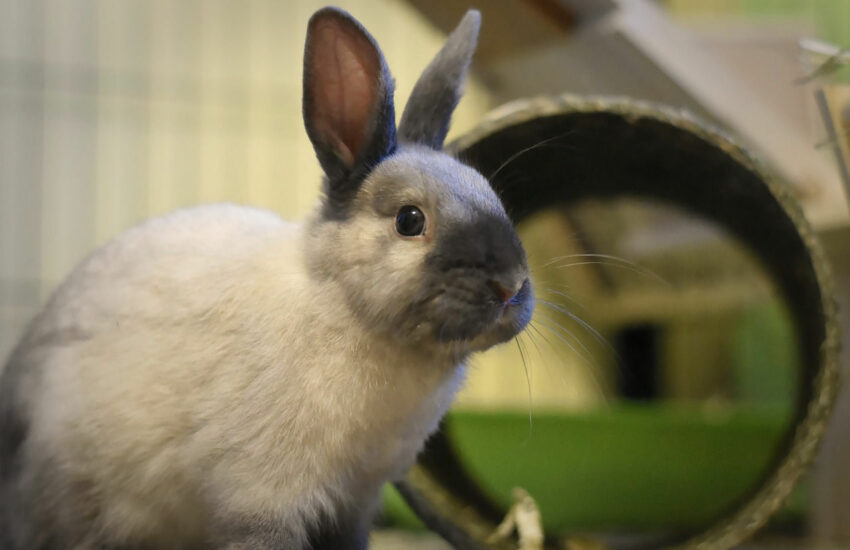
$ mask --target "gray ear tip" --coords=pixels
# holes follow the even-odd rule
[[[338,8],[331,6],[327,6],[315,11],[308,20],[308,30],[312,29],[320,21],[330,17],[345,18],[347,14]]]
[[[335,6],[326,6],[319,9],[310,17],[310,23],[328,17],[333,17],[340,18],[351,21],[357,21],[348,12]]]
[[[463,34],[466,35],[468,40],[477,41],[477,36],[478,36],[481,24],[481,14],[479,10],[474,9],[470,9],[465,14],[458,25],[459,29],[463,29]]]
[[[476,29],[480,28],[481,18],[481,12],[476,9],[469,9],[466,13],[462,19],[462,23],[469,25],[473,25]]]

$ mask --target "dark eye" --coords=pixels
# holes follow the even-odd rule
[[[405,236],[417,236],[423,234],[425,227],[425,215],[417,206],[407,205],[400,209],[396,217],[396,229],[399,234]]]
[[[411,205],[402,206],[395,218],[395,227],[399,234],[408,237],[414,237],[425,232],[425,213],[420,210],[416,207]]]

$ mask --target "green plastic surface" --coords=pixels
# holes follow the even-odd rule
[[[783,408],[741,407],[712,409],[682,406],[647,405],[643,406],[621,406],[577,413],[535,412],[530,426],[527,411],[507,412],[481,412],[453,411],[449,417],[449,433],[464,464],[477,482],[500,503],[509,505],[511,488],[522,485],[536,499],[548,530],[646,530],[702,527],[746,495],[769,466],[791,419]],[[410,526],[411,516],[402,517],[404,507],[397,495],[389,495],[386,507],[388,518]]]

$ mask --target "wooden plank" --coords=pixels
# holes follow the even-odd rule
[[[475,8],[481,11],[483,20],[475,61],[486,64],[496,59],[534,48],[567,36],[575,23],[575,14],[561,3],[550,0],[481,0],[475,3]],[[450,1],[416,0],[407,0],[411,5],[440,30],[446,33],[452,30],[468,8],[467,3]]]
[[[812,533],[817,540],[844,548],[850,545],[850,462],[850,390],[846,382],[839,396],[813,472],[813,488],[811,517]],[[842,314],[841,325],[843,346],[842,355],[845,377],[850,363],[850,299],[850,228],[841,228],[820,235],[834,272],[839,310]]]
[[[615,21],[610,22],[613,29],[667,74],[684,90],[702,104],[719,121],[740,135],[767,157],[783,177],[794,184],[810,220],[819,228],[847,223],[850,218],[846,204],[841,199],[841,189],[836,172],[810,142],[804,140],[785,116],[768,107],[759,96],[768,90],[757,90],[742,85],[727,68],[697,43],[687,31],[676,25],[664,14],[661,8],[645,0],[620,1]]]
[[[829,135],[829,146],[835,152],[836,158],[845,188],[846,197],[850,200],[850,85],[828,85],[817,92],[817,97],[822,116]]]

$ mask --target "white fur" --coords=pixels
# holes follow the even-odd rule
[[[405,472],[449,405],[465,371],[455,358],[438,354],[400,354],[398,345],[365,333],[350,311],[339,284],[332,279],[317,281],[308,277],[300,227],[266,212],[228,205],[214,205],[182,211],[140,225],[107,245],[80,266],[54,296],[30,333],[30,341],[48,341],[65,332],[60,344],[37,347],[43,368],[35,386],[28,454],[51,457],[63,483],[85,483],[99,513],[96,529],[110,533],[110,538],[178,547],[203,540],[217,512],[305,522],[343,499],[372,501],[381,483]]]

